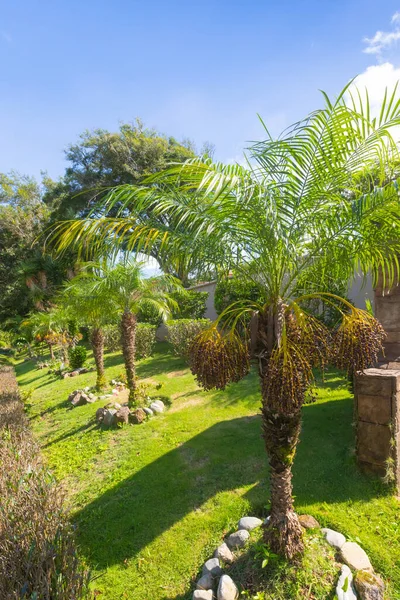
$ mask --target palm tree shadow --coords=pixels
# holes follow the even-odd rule
[[[146,546],[188,514],[198,509],[219,492],[252,485],[246,496],[253,508],[253,513],[263,516],[268,490],[266,458],[260,433],[260,417],[256,415],[217,423],[161,457],[98,497],[76,514],[81,547],[89,560],[100,568],[119,563],[136,555]],[[329,503],[361,499],[365,501],[389,491],[377,480],[369,478],[359,472],[350,450],[355,441],[352,426],[352,400],[346,399],[309,405],[304,408],[304,425],[294,469],[294,481],[296,501],[299,505],[319,501]]]

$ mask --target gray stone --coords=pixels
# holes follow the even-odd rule
[[[361,600],[384,600],[385,585],[381,577],[377,574],[362,570],[363,571],[357,571],[354,580],[355,587]]]
[[[226,543],[224,542],[216,549],[214,553],[214,557],[217,558],[222,561],[229,564],[233,562],[234,558],[234,556]]]
[[[341,573],[338,581],[336,589],[336,593],[338,600],[357,600],[357,596],[354,589],[353,582],[353,576],[350,569],[347,565],[342,565]]]
[[[249,531],[250,531],[262,525],[263,521],[259,518],[246,516],[247,517],[243,517],[239,520],[238,527],[239,530],[243,529]]]
[[[143,409],[145,413],[149,416],[153,416],[154,414],[154,413],[152,409],[148,407],[144,407]]]
[[[271,518],[272,517],[268,516],[264,519],[263,524],[267,526],[269,523]]]
[[[103,422],[106,427],[110,427],[116,424],[116,418],[115,416],[117,412],[115,409],[106,409],[103,418]]]
[[[207,572],[199,579],[196,585],[197,590],[198,589],[205,590],[211,590],[213,587],[213,577],[211,573],[212,572]]]
[[[214,577],[221,575],[222,571],[219,560],[218,558],[212,558],[208,560],[207,560],[203,566],[202,573],[202,575],[207,575],[205,574],[209,573]]]
[[[86,397],[83,393],[79,392],[77,392],[73,397],[71,400],[71,405],[74,406],[74,407],[83,405],[87,403]]]
[[[345,543],[346,539],[344,535],[331,529],[327,528],[322,528],[322,530],[321,530],[324,535],[327,542],[332,546],[340,550]]]
[[[98,423],[102,423],[104,419],[104,417],[106,410],[105,408],[98,408],[96,412],[96,416],[95,416],[97,424]]]
[[[235,532],[228,536],[226,542],[228,546],[231,550],[244,547],[247,541],[250,536],[249,531],[242,529]]]
[[[165,408],[164,403],[161,401],[160,400],[153,402],[150,406],[150,408],[153,412],[160,413],[164,412]]]
[[[126,424],[129,422],[130,410],[128,407],[120,407],[115,414],[115,418],[117,423]]]
[[[345,563],[351,568],[355,570],[372,570],[372,566],[370,560],[365,552],[357,543],[353,542],[346,542],[341,548],[341,555],[344,563]]]
[[[239,591],[236,585],[232,579],[229,575],[223,574],[219,582],[217,593],[217,600],[237,600],[239,597]]]
[[[195,590],[192,597],[193,600],[213,600],[213,594],[212,590]]]

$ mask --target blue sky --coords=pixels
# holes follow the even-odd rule
[[[189,137],[199,145],[206,140],[216,144],[216,158],[226,161],[240,160],[242,150],[249,141],[262,138],[262,130],[255,114],[260,113],[274,134],[318,106],[321,101],[318,88],[335,95],[351,77],[361,73],[360,84],[368,86],[376,103],[383,86],[400,78],[400,2],[369,0],[304,0],[204,1],[68,0],[2,0],[0,15],[0,132],[0,171],[16,170],[37,176],[45,169],[54,179],[62,174],[66,165],[62,151],[85,129],[102,128],[115,130],[120,122],[131,122],[139,115],[147,125],[178,138]]]

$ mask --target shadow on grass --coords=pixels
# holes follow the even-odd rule
[[[80,433],[87,432],[98,427],[94,417],[83,425],[77,428],[72,429],[60,436],[50,441],[42,447],[47,448]]]
[[[189,513],[194,511],[219,492],[235,489],[254,484],[246,496],[253,508],[253,513],[263,517],[263,508],[268,498],[266,457],[260,433],[260,416],[252,416],[218,423],[171,451],[95,499],[76,515],[79,528],[80,545],[90,561],[102,568],[121,562],[133,556]],[[389,493],[377,480],[368,478],[359,472],[350,451],[354,441],[352,426],[352,399],[344,399],[304,406],[304,425],[294,469],[294,489],[298,505],[320,502],[333,503],[349,500],[368,500],[376,496]]]

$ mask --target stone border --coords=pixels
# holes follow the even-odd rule
[[[328,544],[339,552],[341,565],[341,571],[336,588],[337,600],[383,600],[385,587],[382,577],[375,573],[368,556],[358,543],[347,541],[343,534],[328,528],[322,528],[321,530]],[[237,586],[230,576],[223,572],[223,564],[230,564],[236,559],[232,551],[243,548],[246,544],[250,536],[250,531],[269,522],[269,516],[263,521],[256,517],[247,516],[240,519],[238,523],[238,530],[228,536],[225,540],[215,551],[213,556],[204,563],[201,576],[196,585],[196,589],[193,593],[192,600],[238,600],[240,594]],[[321,529],[317,520],[309,515],[300,515],[299,520],[304,529]]]

